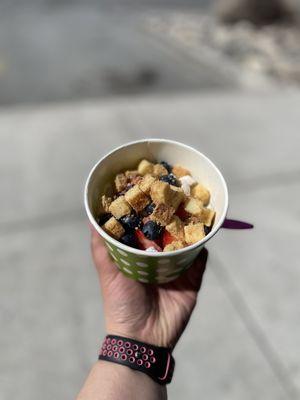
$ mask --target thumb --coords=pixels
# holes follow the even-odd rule
[[[91,246],[92,254],[95,266],[99,275],[100,281],[105,284],[109,280],[114,279],[119,272],[111,258],[106,247],[103,239],[102,238],[93,226],[91,226]]]

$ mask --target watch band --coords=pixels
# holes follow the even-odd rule
[[[149,375],[153,380],[162,385],[170,383],[173,375],[175,365],[175,361],[171,353],[171,349],[152,345],[147,343],[141,342],[133,339],[120,336],[111,335],[107,335],[101,347],[98,359],[121,364]]]

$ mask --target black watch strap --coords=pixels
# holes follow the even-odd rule
[[[171,353],[171,349],[152,345],[129,338],[107,334],[100,350],[99,356],[99,360],[104,360],[124,365],[141,372],[145,373],[158,383],[163,385],[171,382],[175,365],[175,361]]]

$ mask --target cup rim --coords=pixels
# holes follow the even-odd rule
[[[84,192],[84,204],[87,215],[92,225],[103,238],[109,242],[122,250],[136,254],[136,255],[153,257],[154,258],[176,256],[193,250],[200,246],[202,246],[212,238],[220,229],[225,219],[228,209],[228,190],[226,182],[222,174],[216,165],[204,154],[191,146],[170,139],[150,138],[142,139],[128,142],[115,148],[107,153],[99,160],[95,164],[92,168],[85,183]],[[98,165],[111,155],[116,152],[131,145],[145,142],[160,142],[174,144],[178,145],[202,156],[214,170],[215,170],[221,181],[225,198],[225,203],[223,211],[217,224],[213,228],[210,233],[201,240],[193,244],[177,250],[162,252],[148,252],[145,250],[136,249],[126,245],[115,239],[104,231],[97,223],[90,209],[88,202],[88,196],[89,184],[92,176]]]

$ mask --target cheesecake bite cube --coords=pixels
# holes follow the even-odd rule
[[[139,163],[138,168],[138,170],[139,174],[144,175],[148,174],[146,173],[151,173],[153,172],[154,164],[145,159],[144,159]]]
[[[171,220],[168,225],[166,225],[165,229],[175,238],[177,239],[184,240],[184,224],[178,216],[174,215],[173,216]]]
[[[122,217],[123,216],[130,214],[132,209],[130,205],[126,200],[124,196],[119,196],[111,203],[109,207],[109,211],[114,217],[118,219]]]
[[[198,199],[191,197],[187,199],[184,205],[184,210],[188,213],[194,216],[200,216],[202,212],[203,206],[203,202]]]
[[[150,216],[150,219],[158,223],[163,226],[166,226],[170,221],[175,211],[175,209],[171,206],[165,205],[167,204],[157,204]]]
[[[124,235],[125,231],[125,230],[121,224],[115,217],[111,217],[102,227],[106,232],[112,236],[117,239],[119,239]]]
[[[170,199],[171,195],[170,186],[168,183],[160,181],[155,181],[151,187],[150,194],[150,195],[152,199],[155,204],[165,204],[170,205]]]
[[[209,204],[210,200],[210,193],[206,187],[199,183],[198,183],[192,187],[191,190],[191,194],[193,197],[198,199],[202,201],[204,206],[206,206]]]
[[[150,193],[151,186],[152,186],[154,182],[158,179],[150,174],[146,174],[139,183],[138,185],[139,187],[145,194],[149,195]]]
[[[126,188],[128,180],[127,179],[126,175],[123,173],[119,173],[121,174],[117,174],[115,178],[115,185],[117,192],[121,192]]]
[[[149,203],[151,199],[140,189],[138,185],[135,185],[125,193],[125,199],[137,213],[138,212],[142,211]]]
[[[215,216],[215,211],[211,209],[207,208],[203,208],[202,212],[200,216],[201,222],[205,223],[203,224],[209,227],[211,226],[214,220]]]
[[[109,211],[109,207],[112,202],[112,198],[106,195],[102,195],[101,198],[101,204],[104,211],[108,213]]]
[[[153,175],[157,176],[168,175],[168,172],[166,168],[161,164],[155,164],[153,168]]]
[[[195,224],[190,224],[184,227],[185,239],[186,243],[191,244],[193,244],[201,240],[205,237],[204,224],[202,223],[197,223]]]
[[[184,201],[185,197],[185,195],[181,187],[177,187],[172,185],[170,185],[170,202],[171,206],[175,208],[175,212],[176,211],[180,204]]]

